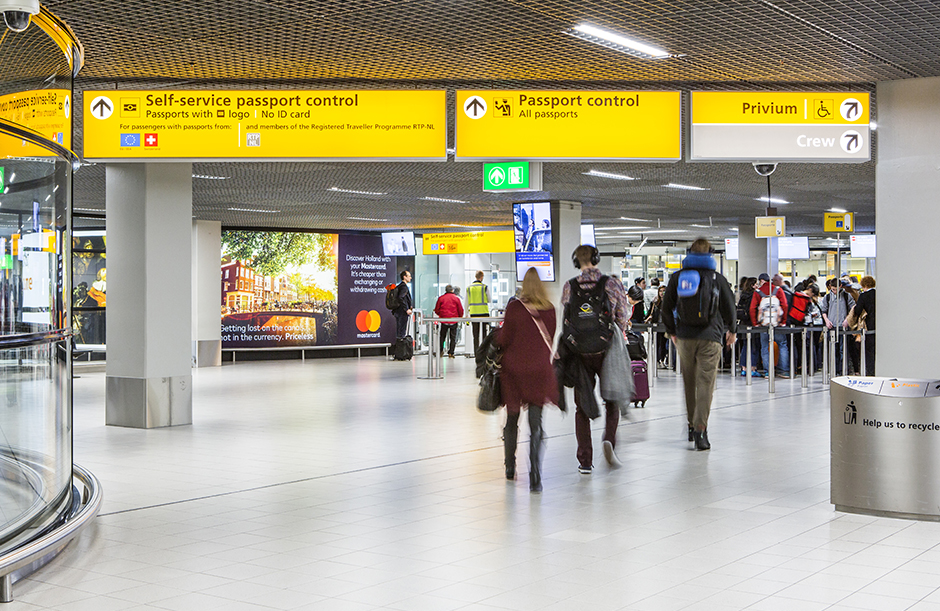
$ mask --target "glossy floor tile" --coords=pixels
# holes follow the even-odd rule
[[[645,409],[632,409],[622,422],[616,450],[624,466],[612,471],[601,454],[600,429],[595,430],[595,473],[578,475],[572,417],[546,409],[547,442],[541,495],[528,492],[524,418],[517,481],[503,479],[501,433],[504,415],[483,415],[475,411],[476,382],[469,359],[445,360],[446,380],[416,380],[425,369],[423,358],[409,363],[365,358],[229,364],[221,368],[194,370],[194,425],[150,431],[104,427],[104,373],[83,369],[75,381],[75,460],[102,479],[106,501],[99,519],[53,563],[15,585],[13,609],[99,610],[385,609],[394,610],[695,610],[940,609],[940,524],[836,513],[829,503],[828,395],[818,378],[803,390],[798,380],[778,380],[774,397],[767,393],[767,381],[720,376],[709,431],[713,450],[696,453],[687,441],[680,382],[672,372],[661,372]]]

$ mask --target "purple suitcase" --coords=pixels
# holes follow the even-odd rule
[[[636,407],[645,407],[645,403],[650,397],[650,391],[648,373],[647,362],[642,360],[633,360],[631,364],[634,382],[634,393],[633,402]]]

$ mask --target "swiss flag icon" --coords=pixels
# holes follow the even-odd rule
[[[144,143],[145,147],[154,147],[158,146],[158,134],[154,133],[146,133],[144,136]]]

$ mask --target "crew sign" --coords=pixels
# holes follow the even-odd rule
[[[613,160],[672,161],[681,158],[681,95],[676,91],[546,91],[481,90],[456,92],[456,161],[504,160]]]
[[[852,92],[691,92],[691,113],[692,119],[690,161],[726,161],[865,162],[871,159],[870,134],[869,93]]]
[[[289,90],[160,91],[112,90],[84,92],[84,158],[95,161],[122,160],[253,160],[276,159],[321,160],[446,160],[446,104],[444,91],[337,90],[333,91]]]

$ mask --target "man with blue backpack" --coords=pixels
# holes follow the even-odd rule
[[[716,271],[717,266],[710,243],[703,237],[693,242],[683,262],[681,271],[671,277],[664,295],[661,315],[668,334],[677,347],[684,384],[688,420],[689,442],[694,441],[696,450],[707,450],[711,447],[707,435],[707,425],[723,344],[734,346],[737,322],[734,294],[727,280]]]

